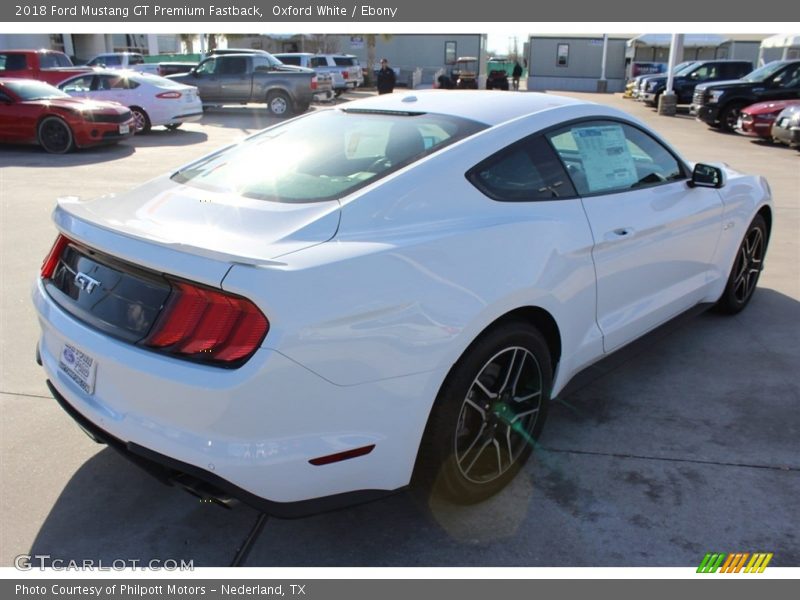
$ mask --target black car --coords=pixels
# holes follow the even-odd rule
[[[733,130],[737,123],[741,109],[752,104],[765,101],[800,98],[800,60],[788,60],[784,61],[773,61],[737,80],[700,84],[695,89],[691,111],[700,120],[712,126],[728,131]]]
[[[690,63],[680,71],[676,72],[673,77],[673,90],[677,98],[677,104],[691,104],[695,88],[698,84],[719,81],[737,79],[751,72],[753,68],[752,62],[740,60],[710,60]],[[657,106],[661,94],[665,91],[667,82],[667,75],[648,77],[641,99],[647,104]]]

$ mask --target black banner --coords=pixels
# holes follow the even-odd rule
[[[13,23],[54,22],[239,22],[265,23],[286,22],[331,23],[358,22],[476,22],[635,22],[708,22],[753,23],[753,4],[742,0],[699,3],[688,0],[674,0],[664,3],[642,2],[638,0],[616,0],[605,2],[521,2],[517,0],[494,0],[488,5],[483,2],[431,2],[423,0],[370,0],[366,2],[301,0],[272,1],[254,0],[209,0],[205,2],[193,2],[177,0],[55,0],[18,1],[0,5],[0,20]],[[787,23],[800,20],[800,3],[781,0],[763,0],[758,3],[757,18]]]

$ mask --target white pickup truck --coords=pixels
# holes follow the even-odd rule
[[[97,55],[87,62],[87,66],[94,67],[99,67],[111,69],[129,69],[150,74],[159,75],[159,67],[157,63],[146,63],[142,54],[130,52],[114,52]]]
[[[272,55],[285,64],[310,68],[319,73],[326,73],[332,76],[334,92],[338,96],[343,92],[363,85],[363,73],[357,57],[353,55],[339,54],[286,53],[279,53]]]

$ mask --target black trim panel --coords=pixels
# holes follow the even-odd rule
[[[388,490],[360,490],[295,502],[276,502],[258,496],[241,488],[219,476],[197,467],[161,454],[132,442],[124,442],[94,424],[70,404],[48,379],[47,386],[63,410],[95,441],[106,444],[166,485],[182,487],[191,493],[230,508],[230,499],[237,499],[257,510],[278,518],[289,519],[306,517],[380,499],[406,489]]]

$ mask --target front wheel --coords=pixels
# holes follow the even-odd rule
[[[289,97],[285,92],[279,91],[273,91],[268,94],[267,99],[267,107],[271,115],[281,118],[289,116],[291,113],[291,101]]]
[[[514,477],[530,455],[545,421],[552,382],[552,366],[547,344],[537,329],[527,323],[514,321],[500,325],[488,331],[471,346],[451,370],[437,397],[424,434],[415,469],[414,482],[416,488],[434,496],[460,504],[473,504],[486,499],[502,490]]]
[[[740,103],[730,103],[721,111],[719,122],[720,128],[727,132],[733,131],[737,124],[742,109],[744,105]]]
[[[183,123],[171,123],[166,125],[165,126],[166,129],[172,131],[176,130],[181,127]]]
[[[724,291],[715,308],[725,314],[735,314],[744,309],[751,299],[755,290],[762,268],[767,246],[767,229],[765,219],[760,215],[756,215],[748,228],[739,248]]]
[[[50,116],[42,120],[38,127],[38,140],[40,145],[49,153],[61,154],[69,152],[73,148],[74,140],[72,132],[68,124],[58,117]]]
[[[134,118],[134,128],[136,134],[147,134],[151,129],[151,122],[147,113],[142,108],[134,106],[130,108]]]

